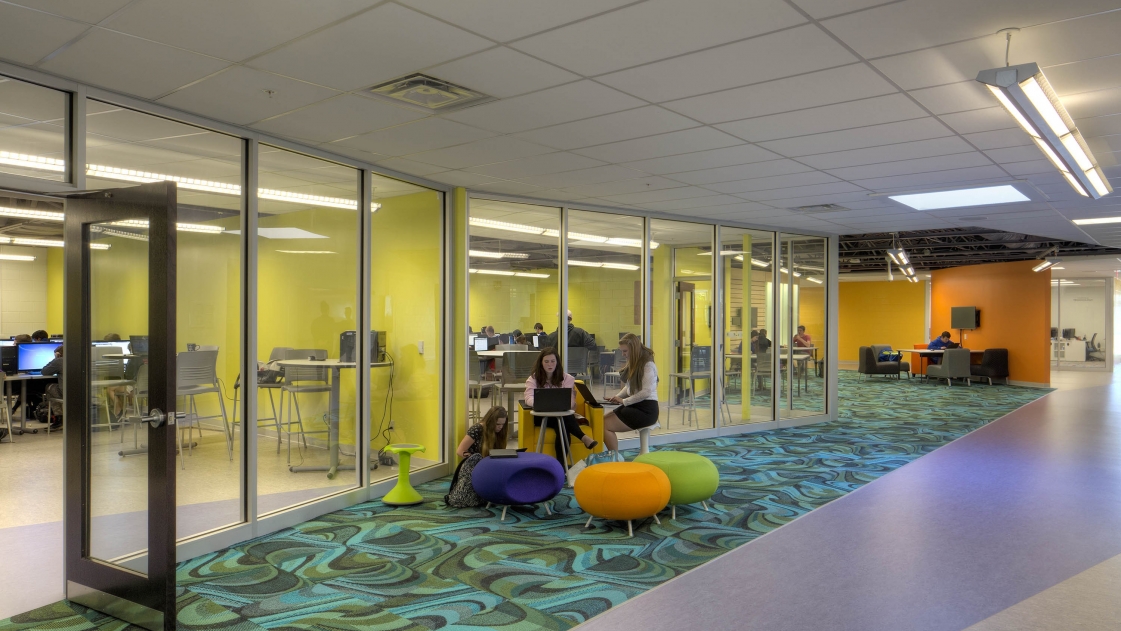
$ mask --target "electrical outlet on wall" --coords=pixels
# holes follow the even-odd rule
[[[393,430],[394,428],[394,422],[391,418],[388,423],[388,428],[389,430]]]
[[[422,340],[417,342],[418,350],[419,354],[423,355],[424,353],[424,341]]]

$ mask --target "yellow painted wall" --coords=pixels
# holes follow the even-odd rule
[[[63,307],[64,278],[63,274],[64,266],[64,257],[62,248],[47,248],[46,256],[47,272],[47,313],[46,328],[51,335],[63,333],[64,314]]]
[[[911,348],[916,344],[927,342],[925,328],[925,283],[876,281],[872,282],[839,282],[838,295],[838,340],[840,361],[858,361],[858,347],[875,344],[889,344],[896,349]]]
[[[546,332],[553,332],[557,327],[559,307],[559,282],[556,268],[529,270],[533,273],[549,274],[547,279],[492,275],[474,274],[470,275],[470,313],[469,322],[473,331],[478,332],[488,325],[493,326],[497,334],[509,333],[516,328],[525,333],[532,333],[534,323],[539,322],[544,325]]]
[[[572,311],[574,324],[596,335],[597,344],[605,347],[606,352],[613,352],[617,345],[620,332],[629,332],[641,336],[641,320],[635,324],[635,283],[640,281],[640,271],[618,270],[572,266],[569,270],[569,285],[568,308]]]
[[[806,326],[806,332],[810,335],[815,347],[822,348],[825,342],[825,324],[826,320],[825,305],[825,287],[799,285],[798,320],[797,325]]]

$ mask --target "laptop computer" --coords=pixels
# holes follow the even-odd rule
[[[579,381],[575,383],[576,388],[586,403],[594,407],[602,407],[607,413],[619,407],[617,404],[597,401],[592,392],[585,383]]]
[[[565,412],[571,410],[572,388],[536,388],[534,391],[534,397],[533,412]]]

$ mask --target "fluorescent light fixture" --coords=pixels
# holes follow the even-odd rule
[[[805,280],[818,284],[822,284],[823,280],[811,276],[807,276]]]
[[[1082,135],[1037,63],[982,70],[975,79],[988,87],[1000,103],[1033,138],[1042,151],[1079,194],[1097,199],[1109,194],[1112,188],[1094,158]]]
[[[1062,261],[1061,259],[1055,258],[1050,258],[1044,260],[1040,262],[1032,268],[1032,272],[1039,272],[1047,269]]]
[[[513,223],[475,217],[470,217],[469,222],[470,226],[515,232],[555,238],[560,236],[559,230],[542,228],[535,226]],[[611,238],[589,234],[573,232],[568,232],[568,239],[575,243],[642,248],[642,243],[641,239]],[[655,249],[660,245],[652,240],[650,244],[651,249]]]
[[[780,267],[779,270],[781,273],[788,274],[790,273],[789,270],[783,267]],[[794,277],[800,277],[803,275],[799,272],[796,271],[792,273]]]
[[[550,274],[539,273],[517,272],[513,276],[520,277],[526,277],[531,278],[546,279],[550,277]]]
[[[48,239],[0,237],[0,244],[8,244],[26,246],[51,247],[63,247],[65,243],[61,240],[54,240]],[[99,250],[108,250],[112,246],[102,243],[91,243],[89,248]]]
[[[1052,269],[1055,270],[1061,270],[1065,269],[1065,267],[1059,266],[1052,266]]]
[[[62,222],[65,215],[61,212],[25,209],[6,207],[0,207],[0,216],[27,219]]]
[[[34,261],[37,257],[26,255],[4,254],[0,254],[0,260],[17,261]]]
[[[1028,197],[1011,185],[995,186],[911,194],[891,195],[890,199],[920,211],[975,206],[989,205],[1030,201]]]
[[[65,161],[39,156],[18,153],[5,151],[0,151],[0,164],[43,170],[58,172],[65,172]]]
[[[634,271],[640,269],[638,265],[615,263],[607,263],[584,261],[569,259],[568,264],[572,266],[590,267],[614,269]]]
[[[314,233],[298,228],[289,227],[273,228],[266,228],[258,227],[257,232],[259,237],[270,239],[324,239],[328,237]],[[237,235],[241,234],[241,230],[227,230],[226,233]]]
[[[765,261],[753,258],[750,258],[751,265],[760,267],[765,268],[769,267],[772,264],[768,261]]]
[[[206,233],[214,234],[221,233],[225,230],[220,226],[202,224],[180,223],[176,224],[178,231]],[[111,225],[142,228],[146,229],[149,228],[149,220],[125,220],[110,223]]]
[[[502,270],[471,270],[472,273],[487,275],[514,276],[515,276],[515,272]]]
[[[737,257],[738,260],[742,260],[742,255],[746,254],[744,251],[734,250],[722,250],[720,254],[723,256],[732,256]],[[711,251],[707,252],[701,252],[697,254],[700,256],[712,256],[712,252]]]
[[[919,282],[917,278],[916,277],[912,275],[913,276],[905,276],[905,277],[908,281],[912,283],[916,283]]]
[[[1112,217],[1106,217],[1082,219],[1078,219],[1072,220],[1072,223],[1079,225],[1093,225],[1104,224],[1121,223],[1121,216],[1114,216]],[[1117,259],[1121,261],[1121,258]]]
[[[469,221],[470,226],[515,232],[528,234],[541,235],[545,232],[544,228],[537,227],[480,218],[471,217]]]
[[[357,202],[348,199],[313,195],[270,189],[259,189],[257,198],[269,200],[317,206],[353,210],[357,210]]]
[[[280,253],[303,254],[337,254],[333,251],[309,250],[277,250],[275,251]]]
[[[570,241],[575,241],[593,243],[605,243],[610,239],[606,237],[601,236],[579,233],[569,232],[568,237]]]
[[[526,259],[530,256],[526,253],[506,252],[494,252],[474,250],[470,250],[468,254],[472,257],[495,259],[500,259],[504,258],[513,259]]]
[[[592,267],[602,267],[603,264],[599,262],[592,262],[569,259],[567,264],[571,266]]]

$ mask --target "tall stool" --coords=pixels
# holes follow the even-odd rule
[[[385,451],[398,454],[399,462],[399,467],[397,483],[383,498],[383,503],[395,506],[415,505],[423,502],[423,497],[412,486],[409,477],[412,452],[425,452],[425,446],[417,444],[396,444],[385,447]]]

